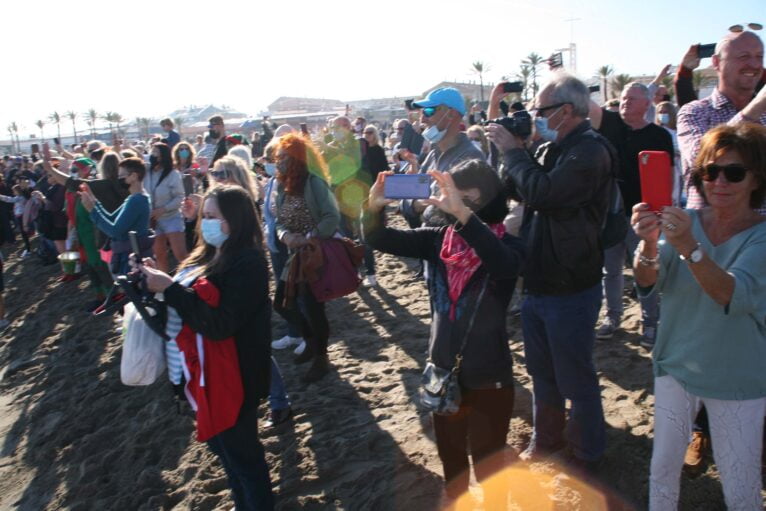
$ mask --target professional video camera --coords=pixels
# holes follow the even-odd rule
[[[109,315],[121,309],[127,302],[132,302],[138,312],[149,327],[159,336],[166,341],[171,340],[166,333],[167,313],[167,305],[155,297],[155,293],[150,292],[147,287],[145,275],[138,268],[125,275],[121,275],[117,277],[104,303],[92,312],[94,316]],[[140,254],[139,248],[135,231],[130,231],[129,236],[134,254]]]
[[[512,134],[523,139],[529,137],[532,131],[532,120],[530,114],[525,110],[522,111],[514,112],[507,116],[485,121],[481,123],[484,127],[490,124],[497,124],[502,126]]]

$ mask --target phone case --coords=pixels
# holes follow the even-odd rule
[[[648,203],[652,211],[660,211],[663,206],[672,206],[673,175],[670,157],[666,151],[643,151],[638,154],[642,202]]]
[[[400,147],[408,150],[415,155],[419,155],[422,150],[424,138],[411,127],[408,123],[405,127],[401,142]]]
[[[430,193],[431,177],[426,174],[395,174],[386,176],[384,187],[384,196],[388,199],[425,199],[430,197]]]

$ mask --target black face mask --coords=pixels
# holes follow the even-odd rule
[[[121,177],[119,178],[118,179],[119,184],[123,189],[127,190],[130,188],[130,184],[127,183],[125,177]]]
[[[155,167],[159,162],[159,158],[153,155],[151,155],[149,161],[151,170],[152,169],[156,168]]]
[[[210,129],[209,132],[209,136],[214,139],[218,139],[220,138],[220,134],[217,130],[213,129]]]

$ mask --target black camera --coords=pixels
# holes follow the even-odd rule
[[[511,115],[482,122],[482,125],[497,124],[501,125],[512,134],[523,139],[529,137],[532,131],[532,120],[530,114],[525,110],[514,112]]]

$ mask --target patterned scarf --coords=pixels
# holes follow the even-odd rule
[[[455,230],[453,226],[449,226],[445,234],[440,253],[440,257],[446,268],[450,302],[450,320],[454,321],[456,305],[461,293],[472,276],[481,264],[481,260],[474,250]],[[506,231],[502,223],[489,224],[490,229],[498,238],[502,238]]]

